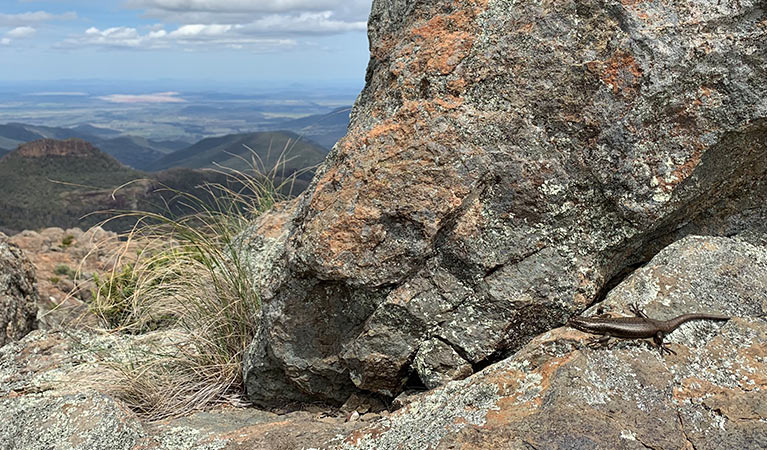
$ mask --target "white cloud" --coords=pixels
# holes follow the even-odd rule
[[[197,11],[220,12],[285,12],[299,10],[315,10],[332,9],[344,3],[354,3],[354,0],[246,0],[130,0],[127,5],[137,8],[147,8],[160,11]]]
[[[195,24],[191,25],[185,25],[170,33],[169,37],[173,38],[186,39],[201,37],[217,37],[225,34],[234,28],[240,27],[239,26],[227,25],[210,25]]]
[[[115,94],[98,97],[99,99],[113,103],[181,103],[187,101],[178,97],[179,93],[177,92],[161,92],[158,93],[134,95],[124,94]]]
[[[296,33],[334,33],[363,30],[369,14],[372,0],[128,0],[128,7],[144,10],[144,16],[161,19],[165,22],[184,24],[238,24],[245,25],[257,22],[265,23],[275,21],[274,17],[278,17],[277,23],[292,22],[300,24],[302,18],[318,14],[322,17],[332,17],[323,26],[310,29],[305,31],[297,27],[267,30]]]
[[[23,27],[18,27],[11,30],[6,33],[6,36],[10,38],[24,38],[32,36],[36,33],[36,29],[32,27],[26,26],[21,26]]]
[[[125,27],[115,27],[102,30],[95,27],[91,27],[85,31],[84,35],[78,39],[69,40],[64,42],[71,42],[74,47],[85,45],[92,45],[114,47],[128,47],[137,48],[142,46],[146,41],[151,39],[150,35],[141,36],[135,28]]]
[[[6,46],[10,44],[11,42],[11,40],[7,38],[0,38],[0,45]]]
[[[28,12],[16,14],[6,14],[0,13],[0,26],[17,27],[21,27],[27,25],[32,25],[50,21],[63,20],[75,20],[78,18],[77,14],[73,12],[69,12],[61,14],[53,14],[43,11],[38,11],[34,12]]]
[[[315,13],[307,12],[296,15],[271,15],[265,16],[243,26],[244,32],[257,33],[277,33],[300,34],[330,34],[351,31],[365,31],[367,26],[365,21],[350,22],[338,20],[333,17],[333,13],[329,11]]]
[[[140,29],[129,26],[124,26],[102,29],[94,26],[81,35],[73,36],[57,44],[57,48],[76,48],[86,46],[132,49],[182,48],[186,50],[219,48],[224,47],[242,49],[258,52],[283,51],[298,47],[301,37],[329,35],[350,32],[364,32],[372,0],[128,0],[124,3],[131,8],[143,10],[143,16],[158,19],[163,23],[172,25],[155,25]]]
[[[213,25],[193,24],[183,26],[169,32],[163,29],[158,29],[142,34],[136,28],[128,27],[114,27],[103,30],[93,27],[85,31],[83,35],[73,37],[57,44],[57,48],[103,47],[130,49],[153,49],[166,48],[176,45],[184,46],[192,49],[217,47],[246,48],[260,52],[267,52],[296,47],[296,41],[291,39],[264,38],[246,35],[239,32],[241,25]]]

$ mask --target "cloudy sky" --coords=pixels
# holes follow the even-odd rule
[[[0,0],[0,81],[83,79],[149,80],[163,78],[169,79],[233,81],[238,80],[362,80],[368,57],[366,23],[372,0]]]

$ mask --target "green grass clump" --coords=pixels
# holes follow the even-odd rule
[[[249,175],[238,171],[226,171],[231,180],[225,184],[208,184],[203,187],[208,195],[203,198],[182,192],[175,193],[188,208],[187,213],[179,217],[154,213],[125,213],[141,216],[136,227],[126,237],[126,247],[138,246],[137,256],[116,266],[112,272],[96,279],[95,297],[89,305],[106,327],[114,331],[135,334],[156,330],[172,330],[178,337],[172,346],[111,367],[118,376],[110,384],[113,391],[133,409],[150,421],[179,416],[222,402],[242,402],[244,391],[242,375],[242,358],[258,327],[260,302],[252,276],[238,246],[238,235],[249,226],[257,216],[283,197],[287,185],[272,183],[275,173]]]
[[[61,276],[65,276],[73,280],[77,272],[65,264],[57,264],[54,269],[54,274]]]
[[[64,248],[68,248],[72,245],[74,240],[74,236],[70,234],[64,236],[60,245],[60,247]]]

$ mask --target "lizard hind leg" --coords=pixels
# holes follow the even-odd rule
[[[660,331],[653,337],[653,341],[658,348],[660,354],[662,357],[665,353],[670,355],[672,354],[676,355],[676,352],[670,348],[670,344],[663,342],[664,333]]]

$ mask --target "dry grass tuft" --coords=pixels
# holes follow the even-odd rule
[[[139,246],[138,256],[130,260],[122,260],[113,271],[101,279],[91,308],[100,318],[106,328],[114,332],[135,334],[172,329],[178,333],[172,345],[158,345],[154,351],[135,355],[127,360],[108,364],[114,376],[110,384],[113,392],[147,420],[157,420],[181,416],[217,403],[243,403],[242,357],[257,329],[260,304],[256,288],[237,245],[237,235],[250,225],[255,217],[286,196],[297,174],[281,178],[278,167],[264,174],[259,161],[253,152],[253,174],[218,168],[229,177],[229,183],[205,185],[202,197],[180,192],[174,193],[188,209],[188,214],[173,218],[160,214],[140,212],[125,212],[121,214],[139,217],[138,225],[125,236],[126,246]],[[285,179],[276,185],[274,179]],[[283,156],[290,150],[286,146]]]

